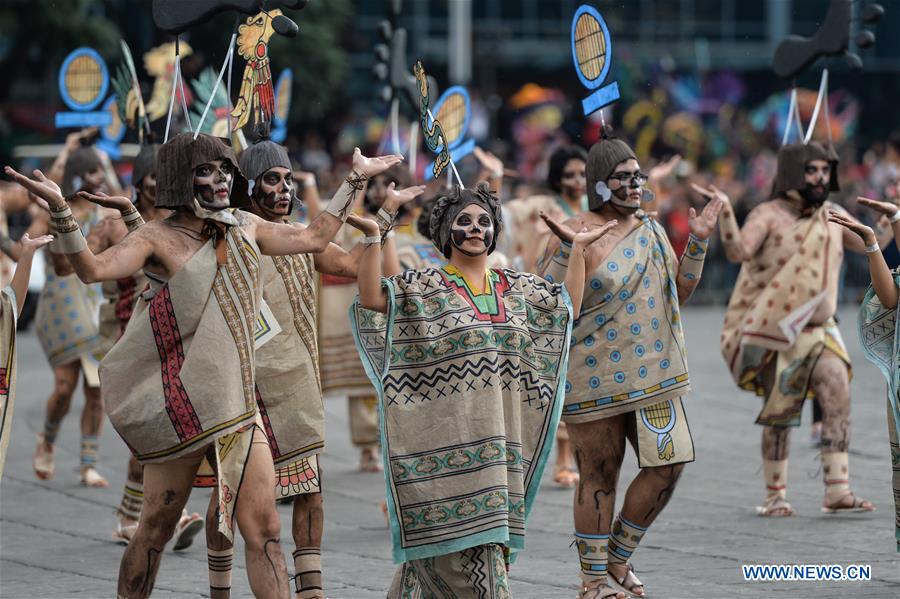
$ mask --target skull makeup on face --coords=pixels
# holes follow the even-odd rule
[[[451,258],[452,248],[457,248],[462,254],[473,256],[493,253],[497,238],[500,234],[503,225],[499,198],[495,196],[486,182],[481,182],[473,188],[465,189],[455,186],[445,195],[441,196],[433,203],[428,221],[428,235],[435,245],[447,259]]]
[[[615,166],[613,172],[608,178],[606,183],[611,193],[610,201],[616,206],[627,211],[634,211],[639,209],[642,202],[646,201],[643,187],[648,179],[647,175],[640,171],[639,165],[636,159],[630,158]]]
[[[294,197],[294,189],[293,174],[291,170],[283,167],[275,167],[265,172],[258,180],[258,184],[254,185],[252,197],[261,209],[274,215],[283,216],[290,214]]]
[[[477,204],[470,204],[459,212],[451,226],[451,242],[462,253],[469,256],[476,256],[487,252],[494,240],[494,224],[490,214]]]
[[[229,207],[229,199],[233,177],[233,166],[229,160],[212,160],[195,167],[193,180],[194,196],[201,207],[210,210],[220,210]]]

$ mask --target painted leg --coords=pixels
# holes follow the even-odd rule
[[[299,494],[294,497],[292,524],[292,532],[296,549],[293,553],[295,592],[295,599],[321,599],[325,597],[323,589],[321,551],[324,522],[322,493]]]
[[[821,446],[825,492],[823,503],[823,511],[827,513],[843,512],[872,511],[875,506],[870,502],[855,495],[850,488],[849,477],[850,404],[849,385],[849,375],[846,364],[836,355],[826,348],[822,353],[813,371],[811,382],[811,387],[821,406],[823,414],[823,428]]]
[[[43,432],[38,435],[38,442],[33,461],[33,468],[37,477],[43,480],[53,479],[54,471],[53,448],[59,428],[63,419],[69,410],[73,393],[77,384],[79,372],[79,365],[76,361],[65,365],[53,367],[54,387],[50,397],[48,398]]]
[[[162,554],[166,544],[172,536],[191,491],[194,477],[204,452],[202,450],[165,463],[145,465],[144,470],[144,501],[138,528],[123,555],[119,570],[118,595],[127,599],[148,597],[152,591]]]
[[[231,590],[234,548],[228,539],[218,531],[218,508],[219,504],[218,489],[214,488],[210,500],[205,521],[208,561],[208,574],[211,599],[229,599]]]
[[[570,441],[566,424],[561,422],[557,430],[556,439],[557,452],[556,453],[556,463],[554,468],[553,479],[555,483],[564,488],[574,487],[578,483],[579,477],[578,471],[575,467],[571,441]]]
[[[137,528],[144,498],[143,481],[143,469],[139,462],[130,455],[127,470],[127,477],[120,506],[116,513],[119,519],[114,537],[117,541],[128,544]]]
[[[762,434],[762,451],[764,480],[766,487],[766,492],[764,504],[757,507],[757,513],[762,516],[791,516],[793,512],[792,506],[786,501],[786,491],[788,468],[788,462],[791,427],[773,426],[764,426]]]
[[[99,387],[89,387],[85,379],[83,387],[85,403],[81,418],[81,458],[80,471],[82,484],[91,487],[108,487],[108,481],[97,472],[96,466],[99,455],[99,438],[104,414]]]
[[[355,447],[359,447],[361,452],[360,459],[360,472],[380,472],[382,468],[382,462],[378,446],[379,440],[377,405],[377,399],[374,395],[348,396],[351,440]]]
[[[245,543],[245,556],[250,586],[254,596],[288,599],[290,594],[287,572],[280,539],[280,521],[275,502],[275,473],[270,448],[263,432],[255,428],[234,515],[237,526]]]
[[[616,488],[625,448],[625,415],[621,415],[585,423],[567,423],[569,437],[574,447],[576,464],[581,476],[574,497],[575,545],[579,553],[582,588],[579,597],[589,599],[625,596],[610,589],[607,584],[607,542],[615,508]]]

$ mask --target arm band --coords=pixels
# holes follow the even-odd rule
[[[890,223],[893,224],[899,221],[900,221],[900,209],[898,209],[890,218]]]
[[[384,244],[392,230],[397,213],[392,214],[388,212],[382,206],[376,214],[375,219],[379,227],[382,245]]]
[[[865,251],[866,254],[873,254],[877,253],[881,251],[880,247],[877,241],[874,244],[866,246]]]
[[[702,240],[690,234],[686,248],[681,260],[679,274],[689,281],[700,280],[704,262],[706,257],[708,245],[708,240]]]
[[[51,209],[51,223],[56,230],[56,237],[49,247],[51,252],[59,254],[75,254],[80,252],[87,247],[86,241],[78,223],[75,219],[70,208],[67,204],[64,208],[58,211]]]
[[[363,189],[368,178],[365,176],[352,171],[326,206],[324,211],[338,218],[344,223],[349,216],[357,193]]]
[[[552,256],[549,263],[543,270],[543,276],[548,282],[561,284],[565,279],[572,247],[572,243],[561,241],[559,248]]]
[[[130,232],[135,230],[145,223],[140,213],[135,209],[122,214],[122,219],[128,230]]]

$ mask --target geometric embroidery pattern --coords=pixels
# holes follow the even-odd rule
[[[185,358],[183,345],[168,287],[164,286],[150,302],[148,308],[150,321],[160,359],[162,381],[166,410],[175,431],[181,441],[189,440],[202,432],[201,423],[180,378],[180,372]]]

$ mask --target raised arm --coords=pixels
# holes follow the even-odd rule
[[[365,236],[362,243],[366,246],[359,267],[357,282],[359,289],[359,303],[364,308],[386,314],[388,307],[387,294],[382,285],[382,260],[379,225],[374,221],[353,215],[348,220],[348,224],[361,230]]]
[[[874,231],[867,226],[851,218],[847,214],[834,211],[829,211],[829,221],[843,226],[845,230],[859,237],[868,260],[871,280],[875,292],[883,306],[888,309],[893,309],[897,306],[898,298],[898,289],[891,272],[878,245]]]
[[[65,254],[79,278],[86,283],[118,279],[132,275],[143,267],[153,254],[152,235],[130,235],[120,243],[97,255],[89,249],[79,226],[56,184],[48,179],[38,170],[34,171],[35,180],[28,178],[7,166],[5,172],[40,200],[40,206],[48,208],[50,215],[50,222],[58,235],[50,248],[54,253]]]
[[[401,156],[391,155],[372,158],[364,157],[356,147],[353,158],[353,168],[334,196],[321,213],[304,229],[281,223],[273,223],[254,217],[256,241],[264,254],[271,255],[284,255],[302,253],[316,253],[324,251],[343,223],[347,221],[355,201],[364,188],[366,182],[369,178],[387,170],[402,160]]]
[[[874,210],[880,214],[887,218],[893,238],[895,244],[900,250],[900,207],[891,202],[871,199],[859,196],[856,201],[861,205]],[[891,240],[886,237],[878,240],[880,244],[885,244]]]
[[[759,206],[752,210],[748,216],[743,228],[739,227],[729,197],[712,184],[708,189],[692,183],[693,190],[709,200],[717,198],[723,202],[719,223],[721,238],[729,261],[739,263],[751,259],[761,247],[769,232],[769,223],[765,209]]]
[[[708,240],[715,228],[718,217],[726,202],[721,197],[715,196],[706,205],[699,215],[693,207],[689,208],[689,225],[690,233],[689,238],[680,262],[676,283],[679,302],[683,303],[690,297],[699,283],[708,248]]]
[[[20,240],[21,253],[10,285],[14,291],[17,305],[16,307],[17,313],[21,313],[26,298],[34,254],[38,249],[50,243],[53,239],[51,235],[46,235],[31,239],[26,232]]]
[[[563,280],[572,302],[573,318],[579,318],[583,298],[586,276],[584,253],[589,246],[598,240],[617,224],[616,220],[610,221],[600,226],[589,230],[583,227],[577,234],[569,227],[556,221],[542,211],[540,215],[554,234],[560,239],[559,249],[553,253],[552,264],[548,266],[547,271],[555,272],[556,276],[548,272],[544,273],[545,278],[552,282]]]
[[[35,216],[25,233],[27,235],[33,239],[41,237],[50,233],[49,218],[46,212],[37,210]],[[12,240],[6,233],[0,232],[0,250],[14,261],[18,262],[22,253],[22,245],[21,240],[17,241]]]

